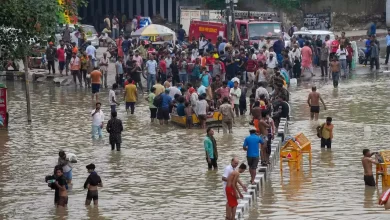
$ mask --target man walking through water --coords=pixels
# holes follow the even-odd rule
[[[217,145],[216,141],[213,135],[214,135],[214,131],[212,128],[208,128],[207,131],[207,135],[204,140],[204,144],[206,155],[206,160],[208,164],[208,169],[211,170],[214,166],[214,170],[216,170],[218,169],[217,160],[218,158]]]
[[[234,172],[234,171],[237,167],[239,163],[239,161],[237,157],[235,157],[231,159],[231,164],[225,167],[223,177],[222,175],[223,187],[223,191],[226,198],[226,189],[228,178],[230,175],[230,174]],[[230,219],[230,216],[228,216],[228,212],[230,214],[232,213],[227,211],[231,209],[230,208],[227,201],[226,206],[226,212],[227,214],[226,219]],[[240,184],[245,192],[247,191],[247,187],[245,185],[244,186],[240,180],[238,180],[239,186]],[[234,219],[234,216],[233,217]]]
[[[319,121],[318,120],[320,110],[319,101],[321,101],[324,107],[324,110],[326,110],[326,107],[324,102],[320,94],[316,91],[316,87],[314,85],[312,88],[312,92],[309,94],[307,102],[310,108],[311,115],[310,116],[311,120],[315,119],[315,121]]]
[[[109,140],[111,145],[111,149],[114,150],[115,150],[115,145],[118,152],[119,150],[120,152],[121,142],[122,142],[121,135],[122,130],[123,132],[123,128],[122,121],[119,119],[117,119],[117,112],[111,112],[111,118],[108,122],[106,128],[107,132],[111,135],[109,135]]]
[[[264,144],[264,143],[263,139],[256,134],[256,127],[255,129],[254,127],[249,129],[250,135],[244,139],[243,150],[247,151],[247,160],[251,177],[251,184],[255,184],[254,181],[256,174],[256,170],[259,162],[259,158],[260,154],[259,150],[262,144]]]
[[[227,206],[228,204],[226,215],[226,220],[234,220],[235,218],[236,209],[238,205],[238,198],[243,199],[243,196],[238,187],[239,177],[239,175],[245,171],[246,170],[246,166],[243,162],[239,167],[238,171],[234,171],[228,176],[227,181],[226,188]]]
[[[371,154],[369,149],[364,149],[363,151],[362,166],[363,164],[364,174],[364,181],[366,186],[376,186],[375,181],[373,175],[372,168],[372,164],[378,164],[378,153],[376,152],[372,153]],[[370,158],[374,155],[375,155],[375,159]]]
[[[102,110],[101,112],[100,106],[101,108],[101,103],[99,102],[96,103],[96,108],[91,112],[92,120],[92,135],[91,133],[92,139],[96,139],[94,138],[97,132],[100,139],[102,138],[102,129],[104,125],[104,114]]]

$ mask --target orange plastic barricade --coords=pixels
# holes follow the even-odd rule
[[[311,161],[312,157],[312,151],[311,153],[312,146],[311,148],[311,143],[306,137],[303,133],[299,133],[299,134],[295,136],[296,143],[297,142],[298,142],[301,149],[302,153],[307,154],[309,154],[309,161]]]
[[[376,166],[376,184],[378,184],[379,178],[379,176],[382,176],[382,188],[386,188],[390,187],[390,176],[388,172],[388,169],[390,165],[390,150],[384,150],[379,152],[380,157],[379,162]]]
[[[289,167],[291,171],[294,165],[295,166],[298,172],[299,170],[301,165],[302,159],[302,151],[298,144],[292,140],[288,140],[281,149],[280,154],[280,169],[282,172],[283,168],[283,161],[287,161]]]

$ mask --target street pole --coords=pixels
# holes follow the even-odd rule
[[[31,115],[31,107],[30,98],[29,85],[29,81],[28,64],[28,58],[26,55],[24,58],[24,62],[25,80],[26,98],[27,106],[27,110],[28,124],[31,124],[32,120]]]
[[[228,8],[226,8],[225,13],[227,24],[226,26],[227,28],[226,27],[227,31],[226,29],[227,33],[226,31],[227,36],[227,40],[230,41],[231,39],[231,24],[229,20],[230,18],[230,9]]]
[[[232,18],[232,22],[234,37],[234,42],[238,42],[239,40],[239,36],[237,26],[235,22],[234,4],[233,0],[230,0],[230,6]]]

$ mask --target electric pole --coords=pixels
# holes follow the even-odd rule
[[[231,13],[230,3],[229,6],[227,2],[226,1],[226,5],[225,14],[227,23],[226,27],[227,31],[226,29],[227,33],[226,31],[227,36],[227,40],[230,41],[231,39],[231,24],[230,19],[231,14],[230,11]]]

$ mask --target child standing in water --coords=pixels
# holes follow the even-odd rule
[[[341,68],[340,63],[337,59],[338,58],[334,56],[330,64],[330,67],[332,72],[332,76],[334,88],[338,88],[339,75],[340,71]]]
[[[192,125],[192,117],[193,111],[191,106],[189,102],[185,102],[185,109],[184,109],[186,116],[186,129],[191,129]]]

